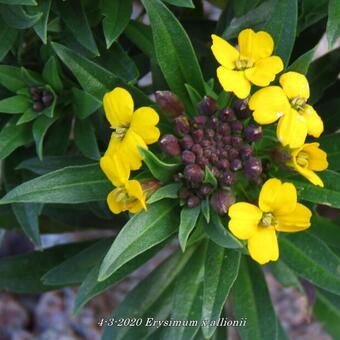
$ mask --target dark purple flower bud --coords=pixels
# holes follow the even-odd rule
[[[53,96],[50,92],[49,94],[43,96],[41,100],[42,100],[42,102],[46,108],[47,107],[50,106],[53,100]]]
[[[199,116],[194,116],[192,119],[193,124],[194,122],[194,126],[202,127],[206,124],[207,120],[207,117],[202,115],[197,115]]]
[[[240,100],[242,99],[238,99],[234,101],[233,105],[235,112],[236,116],[240,119],[245,119],[251,116],[251,111],[249,108],[248,103],[248,99]]]
[[[210,157],[212,153],[210,149],[203,149],[203,155],[208,158],[210,158]]]
[[[217,103],[214,99],[208,96],[204,96],[204,97],[201,102],[198,103],[198,109],[201,114],[210,115],[214,113],[217,109],[218,108]]]
[[[183,135],[188,134],[190,130],[190,126],[188,118],[184,115],[181,115],[175,118],[175,128],[178,134]]]
[[[244,134],[245,134],[246,139],[252,142],[255,142],[262,138],[263,134],[263,131],[261,126],[253,124],[250,124],[245,130]]]
[[[179,198],[183,199],[187,199],[189,197],[190,193],[189,189],[186,187],[182,186],[179,190],[178,194]]]
[[[232,146],[237,149],[240,149],[243,144],[243,139],[239,136],[233,136],[231,139]]]
[[[222,121],[226,122],[234,120],[235,118],[233,109],[232,109],[229,107],[225,107],[224,109],[220,111],[220,117]]]
[[[191,149],[191,147],[192,147],[194,143],[192,137],[189,135],[184,135],[181,141],[181,144],[183,148],[187,149]]]
[[[222,215],[227,213],[230,206],[234,203],[235,203],[235,198],[233,194],[229,191],[225,190],[219,190],[214,193],[213,194],[210,201],[213,208],[218,214]]]
[[[231,136],[224,136],[222,139],[223,144],[225,145],[226,144],[230,144],[231,142]]]
[[[219,129],[219,133],[225,136],[229,136],[230,135],[231,129],[228,123],[225,122],[221,124]]]
[[[194,153],[188,150],[184,150],[182,154],[182,159],[185,164],[191,164],[195,163],[196,157]]]
[[[202,129],[198,129],[194,131],[193,130],[192,135],[193,137],[195,142],[199,142],[202,141],[202,140],[204,136],[204,131]]]
[[[31,98],[32,98],[33,101],[40,101],[41,97],[41,95],[39,94],[32,94]]]
[[[200,192],[205,196],[209,195],[212,191],[213,190],[213,186],[212,185],[207,183],[208,184],[203,184],[200,189]]]
[[[228,160],[226,159],[220,159],[218,163],[218,166],[223,169],[225,169],[229,168],[230,164]]]
[[[160,140],[159,141],[159,145],[162,151],[172,156],[178,156],[180,153],[181,152],[179,144],[177,139],[174,135],[168,134],[163,136],[162,136]]]
[[[198,156],[197,159],[196,163],[200,166],[204,168],[205,166],[209,164],[208,158],[203,156]]]
[[[44,106],[41,102],[37,101],[33,103],[33,110],[36,112],[41,112],[44,108]]]
[[[230,168],[234,171],[237,171],[241,169],[242,167],[242,163],[240,159],[236,159],[232,160],[230,164]]]
[[[247,177],[251,179],[255,179],[259,177],[261,175],[262,171],[262,164],[260,160],[259,160],[255,157],[250,157],[244,164],[244,171]]]
[[[228,170],[226,172],[225,170],[220,180],[222,186],[230,186],[234,184],[236,180],[236,177],[234,173]]]
[[[247,159],[252,155],[253,151],[252,147],[250,145],[246,144],[244,144],[240,149],[239,153],[242,159],[242,160],[246,160]]]
[[[219,121],[218,117],[214,116],[211,116],[209,119],[209,124],[212,128],[216,128],[218,125]]]
[[[195,183],[201,183],[204,177],[204,172],[200,166],[196,164],[188,164],[190,165],[186,165],[184,169],[184,175],[186,179],[190,182]]]
[[[197,157],[198,156],[202,156],[203,154],[203,149],[201,145],[199,144],[194,144],[192,147],[191,151],[195,153]]]
[[[219,159],[217,155],[215,154],[217,153],[212,153],[209,158],[209,161],[213,164],[217,164]]]
[[[212,145],[212,142],[210,140],[206,139],[202,141],[200,142],[202,143],[200,143],[203,148],[206,148]]]
[[[187,207],[189,208],[193,208],[197,207],[200,203],[200,201],[199,197],[195,196],[196,195],[192,195],[188,198],[187,203]]]
[[[38,95],[40,99],[40,97],[42,92],[41,91],[37,86],[31,86],[30,89],[31,94],[34,95]]]
[[[205,131],[207,137],[211,139],[213,139],[213,138],[215,134],[214,130],[209,128]]]
[[[155,94],[156,100],[162,111],[169,114],[169,116],[174,117],[178,116],[179,115],[184,112],[184,107],[182,103],[179,99],[178,96],[170,91],[157,91]]]
[[[232,160],[233,160],[239,157],[239,151],[233,148],[231,148],[228,152],[229,159]]]
[[[219,169],[215,166],[214,165],[211,169],[211,173],[216,177],[219,177],[220,175],[221,174]]]
[[[224,149],[220,155],[223,159],[227,159],[228,157],[228,151],[225,150]]]
[[[243,129],[243,125],[241,121],[237,120],[231,122],[231,128],[234,134],[235,133],[241,133],[241,132]]]

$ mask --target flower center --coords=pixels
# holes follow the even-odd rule
[[[237,70],[244,70],[250,68],[254,66],[254,62],[250,59],[242,59],[238,58],[235,62],[235,66]]]
[[[136,198],[132,196],[129,196],[125,188],[123,187],[119,188],[116,188],[116,202],[122,203],[126,206],[127,206],[132,203],[136,200]]]
[[[122,140],[124,137],[128,129],[128,127],[122,126],[120,127],[116,127],[112,129],[114,129],[113,134],[118,140]]]
[[[307,168],[309,164],[309,157],[308,153],[302,151],[298,153],[296,160],[298,165],[304,168]]]
[[[294,97],[291,101],[291,105],[295,110],[299,111],[303,110],[306,103],[306,100],[303,98],[298,97]]]
[[[273,226],[277,224],[276,220],[273,214],[268,212],[269,213],[263,213],[262,220],[261,218],[260,224],[261,226],[266,227]]]

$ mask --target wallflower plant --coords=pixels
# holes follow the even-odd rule
[[[25,254],[0,258],[0,288],[16,293],[36,293],[79,285],[74,308],[75,316],[94,297],[133,275],[142,277],[119,305],[99,322],[102,339],[227,339],[227,321],[246,320],[245,326],[235,327],[241,339],[268,340],[284,337],[285,332],[272,304],[266,278],[270,276],[284,286],[292,286],[308,298],[309,308],[334,338],[339,335],[340,256],[338,215],[340,206],[340,148],[338,91],[339,49],[332,47],[339,36],[339,12],[334,1],[325,1],[322,6],[329,8],[326,31],[326,13],[296,1],[218,2],[223,7],[219,20],[210,18],[198,1],[183,0],[56,1],[16,1],[15,5],[5,0],[0,5],[0,33],[7,32],[0,48],[0,155],[1,159],[0,242],[3,229],[19,229],[33,242],[35,248]],[[80,234],[89,229],[96,232],[94,239],[46,248],[41,240],[41,234],[76,231]],[[155,320],[192,320],[197,322],[170,327],[165,321],[158,327],[145,327],[149,317]],[[330,50],[322,56],[313,55],[318,41],[326,33]],[[110,326],[113,320],[127,320],[123,327]]]

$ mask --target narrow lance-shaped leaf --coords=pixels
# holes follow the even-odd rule
[[[38,21],[34,24],[33,28],[39,37],[43,42],[45,45],[47,42],[47,27],[51,6],[52,0],[46,0],[42,1],[38,1],[40,2],[34,7],[30,7],[29,9],[30,13],[35,14],[42,13],[42,15]]]
[[[340,2],[337,0],[331,0],[329,1],[328,10],[327,32],[327,38],[329,47],[332,47],[340,36]]]
[[[5,57],[12,47],[17,37],[18,30],[17,32],[17,30],[10,27],[5,23],[1,17],[0,18],[0,39],[1,43],[0,48],[0,61]]]
[[[200,206],[198,206],[194,208],[183,207],[181,211],[180,218],[179,232],[178,236],[180,245],[183,252],[185,251],[186,245],[188,239],[190,234],[195,227],[200,213]]]

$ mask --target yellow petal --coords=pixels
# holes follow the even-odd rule
[[[278,223],[279,224],[275,226],[276,230],[286,232],[294,232],[301,231],[306,229],[311,226],[310,220],[313,213],[307,207],[297,202],[295,210],[289,214],[277,216]]]
[[[238,37],[238,41],[240,49],[240,57],[250,59],[254,62],[262,58],[268,57],[273,53],[274,43],[272,37],[266,32],[261,31],[256,33],[251,29],[246,29],[241,31]]]
[[[250,93],[251,85],[249,81],[245,76],[243,71],[238,71],[228,70],[227,68],[220,66],[217,70],[217,76],[220,83],[226,92],[233,92],[238,98],[243,99],[247,97]]]
[[[212,37],[213,43],[211,47],[211,49],[218,63],[228,69],[234,69],[235,65],[235,61],[239,58],[239,54],[238,50],[228,43],[228,42],[214,34],[210,37]]]
[[[251,96],[249,103],[250,109],[254,111],[253,116],[256,122],[260,124],[269,124],[275,122],[276,120],[290,111],[290,105],[287,98],[282,89],[278,86],[270,86],[263,89],[258,90],[255,94]]]
[[[298,166],[294,167],[297,172],[298,172],[313,184],[322,187],[324,187],[323,180],[322,182],[321,178],[310,169],[308,168],[304,168],[300,166]]]
[[[144,140],[146,144],[151,144],[155,142],[159,139],[160,133],[159,129],[155,126],[159,121],[159,117],[156,111],[149,107],[141,107],[134,112],[130,128]]]
[[[136,200],[130,206],[129,204],[128,210],[133,213],[135,213],[139,211],[143,208],[147,211],[145,199],[146,200],[144,192],[143,192],[141,184],[136,180],[130,180],[125,185],[128,195],[135,198]]]
[[[107,118],[113,128],[120,127],[126,127],[130,124],[132,117],[134,106],[133,99],[128,91],[120,87],[116,87],[115,89],[110,92],[105,94],[103,99],[104,109]]]
[[[310,143],[305,145],[303,149],[303,150],[308,153],[309,157],[309,167],[311,170],[318,171],[322,171],[328,168],[327,156],[326,152],[319,148],[319,143]]]
[[[250,256],[257,262],[262,265],[271,261],[276,261],[279,256],[279,251],[277,239],[276,234],[274,227],[270,226],[268,227],[260,227],[256,233],[248,240],[248,248]]]
[[[272,212],[276,217],[276,214],[282,214],[291,212],[295,209],[297,201],[297,194],[296,189],[294,185],[290,183],[282,183],[279,179],[271,178],[264,183],[261,189],[259,197],[259,205],[260,209],[264,212]]]
[[[275,56],[271,56],[263,59],[258,60],[253,67],[245,70],[245,74],[249,81],[258,86],[262,87],[267,86],[274,80],[276,75],[283,70],[283,63],[280,57]]]
[[[128,179],[130,175],[130,170],[127,163],[122,161],[117,152],[114,156],[104,155],[100,160],[100,166],[102,170],[109,179],[113,184],[115,186],[120,186],[127,182]]]
[[[307,134],[307,124],[306,120],[303,116],[293,109],[292,109],[286,114],[280,118],[277,129],[277,137],[283,146],[289,145],[292,148],[296,148],[301,146],[304,142],[306,138]]]
[[[114,214],[118,214],[126,210],[126,206],[125,202],[118,199],[118,195],[120,194],[120,190],[121,189],[117,188],[112,191],[111,191],[107,197],[107,203],[109,207],[109,208]]]
[[[301,98],[307,100],[310,96],[308,80],[305,76],[299,73],[290,71],[286,73],[281,76],[279,81],[284,91],[290,100],[296,97]]]
[[[321,134],[323,132],[324,128],[323,122],[319,115],[317,114],[313,107],[309,105],[305,105],[305,106],[301,113],[306,120],[307,122],[307,129],[308,134],[313,136],[317,139]]]
[[[232,205],[229,209],[228,213],[230,220],[228,226],[231,232],[238,238],[243,240],[247,239],[253,235],[256,231],[259,223],[262,216],[262,213],[259,208],[252,204],[244,202],[240,202]]]

